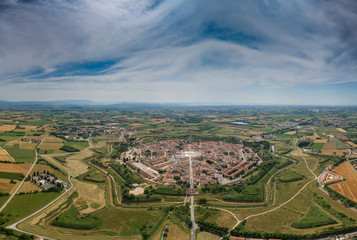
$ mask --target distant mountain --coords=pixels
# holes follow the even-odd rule
[[[102,104],[94,102],[95,101],[85,100],[57,100],[55,101],[6,101],[0,101],[0,106],[7,107],[13,107],[20,106],[18,107],[25,106],[91,106],[102,105]]]

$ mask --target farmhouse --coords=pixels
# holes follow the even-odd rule
[[[35,184],[44,189],[48,189],[56,186],[66,188],[70,187],[69,186],[66,182],[56,178],[56,177],[52,175],[47,172],[44,172],[42,173],[35,174],[35,173],[30,177],[30,181],[31,181]]]

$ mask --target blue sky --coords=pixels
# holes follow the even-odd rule
[[[189,0],[64,0],[43,1],[39,0],[1,0],[0,7],[0,100],[39,100],[84,99],[106,102],[133,102],[234,104],[357,105],[357,2],[353,0],[334,1],[330,0]]]

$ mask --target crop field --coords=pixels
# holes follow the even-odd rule
[[[11,183],[9,179],[1,178],[0,179],[0,192],[10,192],[15,186],[15,184]]]
[[[5,172],[0,172],[0,178],[6,179],[21,180],[23,180],[21,179],[25,176],[21,173],[17,173]]]
[[[329,187],[348,198],[352,200],[357,202],[357,190],[356,192],[357,186],[357,174],[355,169],[350,165],[348,161],[346,161],[341,164],[332,170],[338,174],[342,175],[346,180],[341,182],[330,185]]]
[[[328,142],[324,144],[322,149],[327,150],[333,150],[337,148],[335,147],[337,147],[335,142]]]
[[[310,147],[312,149],[316,149],[320,150],[324,147],[324,143],[318,143],[314,142]]]
[[[59,153],[63,152],[59,149],[64,146],[65,141],[59,138],[50,136],[51,137],[48,137],[38,146],[40,155],[41,154],[46,154]]]
[[[350,141],[345,142],[350,145],[352,147],[356,148],[357,146],[357,144],[354,143]]]
[[[33,162],[35,159],[35,151],[30,149],[20,149],[20,145],[19,144],[15,144],[11,147],[6,146],[6,149],[11,156],[17,161],[15,162]]]
[[[0,196],[0,206],[1,206],[5,203],[9,196]]]
[[[314,143],[327,143],[328,141],[328,139],[318,139],[314,140]]]
[[[13,140],[15,141],[11,141],[7,143],[6,142],[6,147],[11,148],[15,147],[13,146],[17,144],[18,144],[20,149],[27,149],[34,150],[38,144],[38,143],[33,142],[33,143],[28,142],[24,141],[23,141]]]
[[[36,131],[38,127],[37,126],[29,125],[20,125],[20,128],[23,128],[25,132],[26,131]]]
[[[320,137],[315,131],[314,134],[309,136],[305,136],[308,137],[312,140],[315,140]]]
[[[0,131],[6,132],[11,131],[13,131],[16,127],[16,125],[12,125],[4,124],[6,125],[1,125],[0,127]]]
[[[42,154],[51,154],[60,153],[63,152],[59,149],[65,144],[61,143],[56,143],[44,142],[39,145],[39,153]]]
[[[19,193],[23,192],[25,193],[32,192],[37,190],[38,191],[42,191],[42,188],[41,188],[32,182],[30,181],[25,181],[19,190]]]
[[[289,131],[284,133],[284,134],[288,135],[292,135],[296,134],[296,131]]]
[[[0,161],[8,161],[13,162],[14,160],[4,149],[0,147]]]
[[[332,155],[343,156],[345,154],[349,154],[350,150],[349,152],[349,149],[339,150],[327,150],[323,149],[322,148],[321,153],[327,155]]]
[[[347,132],[347,131],[341,128],[336,128],[338,131],[343,132]]]
[[[336,143],[336,149],[345,149],[347,148],[345,144],[339,139],[335,137],[331,138],[330,138],[328,143],[333,143],[331,142]]]
[[[4,214],[10,214],[11,218],[10,222],[6,224],[10,224],[34,212],[42,207],[47,203],[54,199],[61,194],[59,193],[55,193],[51,192],[47,193],[43,193],[39,192],[40,193],[34,194],[16,195],[3,211]],[[24,208],[18,206],[20,206],[27,206]]]
[[[49,138],[48,136],[44,142],[45,143],[62,143],[66,142],[64,140],[53,136],[49,136]]]
[[[38,136],[26,136],[23,138],[29,140],[33,140],[42,141],[45,137],[45,135],[42,135]]]
[[[23,173],[21,174],[26,175],[30,168],[32,164],[28,163],[20,164],[4,163],[0,163],[0,169],[2,172],[19,173]]]

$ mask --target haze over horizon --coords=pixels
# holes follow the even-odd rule
[[[320,0],[316,1],[302,0],[289,1],[277,0],[262,1],[248,0],[241,1],[231,0],[216,1],[210,0],[107,0],[58,0],[52,1],[30,0],[2,0],[0,4],[0,99],[10,101],[46,101],[62,99],[85,99],[102,102],[192,103],[216,104],[349,105],[356,105],[357,95],[357,2],[352,0],[338,1]]]

